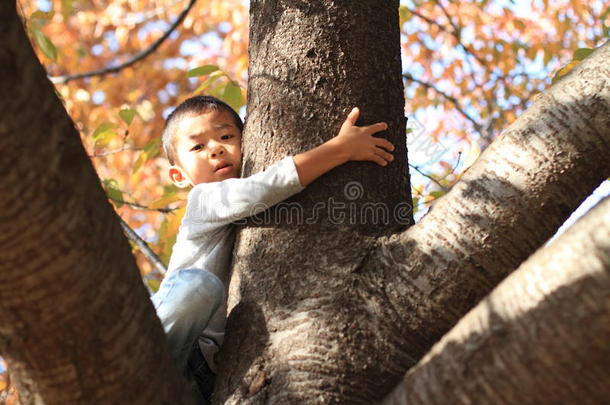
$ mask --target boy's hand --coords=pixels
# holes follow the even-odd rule
[[[394,159],[393,155],[388,152],[395,149],[392,143],[385,139],[374,137],[373,134],[387,129],[387,123],[378,123],[367,126],[359,127],[355,125],[360,113],[359,108],[354,108],[349,114],[342,126],[338,134],[332,141],[338,149],[339,153],[344,156],[346,160],[353,161],[372,161],[377,163],[382,166],[385,166]]]
[[[393,160],[393,155],[387,151],[394,151],[394,146],[387,140],[373,136],[374,133],[387,129],[387,123],[377,123],[369,126],[361,127],[355,126],[359,113],[358,108],[354,108],[350,113],[341,128],[338,135],[321,145],[308,151],[295,155],[293,159],[302,186],[306,186],[323,174],[336,167],[348,161],[372,161],[384,166]]]

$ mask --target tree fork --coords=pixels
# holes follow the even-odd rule
[[[0,352],[6,359],[24,404],[126,403],[137,404],[162,403],[189,403],[181,380],[171,362],[163,331],[143,285],[128,244],[73,124],[30,46],[13,1],[0,2],[0,34],[3,40],[0,46],[0,91],[5,95],[0,102],[0,142],[4,155],[0,165],[0,191],[2,195],[2,232],[0,239]]]
[[[392,388],[382,374],[370,373],[380,348],[371,346],[368,339],[376,322],[358,291],[363,275],[358,273],[359,265],[373,247],[377,236],[403,230],[412,222],[410,189],[407,167],[403,89],[401,75],[398,1],[365,0],[357,2],[338,1],[332,2],[254,1],[250,3],[250,50],[248,116],[244,137],[244,175],[254,173],[284,156],[297,154],[335,136],[350,109],[356,105],[363,111],[359,125],[382,121],[389,123],[389,130],[380,134],[396,146],[394,162],[384,168],[371,163],[351,162],[325,175],[289,202],[294,209],[288,217],[278,210],[263,223],[252,220],[249,228],[241,230],[236,243],[229,304],[231,310],[215,396],[218,403],[239,403],[366,402],[378,397],[379,384]]]
[[[406,375],[404,380],[383,402],[387,405],[410,404],[479,404],[500,403],[511,404],[574,403],[597,404],[606,403],[610,395],[610,348],[608,344],[610,330],[610,196],[606,198],[551,244],[537,251],[487,297],[471,311]]]
[[[363,271],[370,278],[363,285],[370,289],[362,294],[375,298],[379,289],[385,290],[388,306],[394,310],[384,313],[393,322],[386,322],[380,333],[399,336],[391,363],[379,366],[409,369],[416,362],[471,308],[550,237],[587,196],[610,175],[610,70],[607,62],[610,58],[610,41],[586,59],[567,76],[538,96],[533,105],[499,136],[448,194],[441,198],[420,222],[403,233],[380,239],[377,250],[369,256]],[[407,363],[399,364],[400,359],[407,359]]]

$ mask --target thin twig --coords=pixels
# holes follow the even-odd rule
[[[95,153],[91,155],[87,155],[91,158],[96,158],[103,157],[126,151],[135,151],[142,150],[142,148],[136,148],[128,146],[126,147],[124,146],[120,148],[108,151],[95,152]]]
[[[121,199],[110,197],[107,197],[116,203],[130,206],[131,207],[142,210],[155,211],[166,214],[170,213],[178,209],[179,208],[172,208],[168,207],[160,208],[150,208],[147,206],[134,202],[126,201]]]
[[[408,80],[419,84],[429,89],[431,89],[452,103],[455,107],[457,111],[472,123],[476,131],[482,134],[482,126],[471,116],[463,110],[456,98],[451,96],[439,89],[433,84],[423,81],[424,80],[414,78],[411,74],[407,73],[403,73],[403,77]]]
[[[167,270],[165,266],[156,254],[152,250],[146,242],[120,217],[119,217],[122,229],[126,235],[139,249],[154,267],[156,271],[164,276]]]
[[[103,76],[112,73],[116,73],[138,62],[151,54],[167,39],[183,20],[194,5],[197,0],[190,0],[186,8],[181,12],[176,20],[164,34],[147,49],[137,54],[131,59],[125,62],[115,66],[110,66],[105,68],[82,73],[59,76],[53,76],[48,78],[55,84],[64,84],[73,80],[87,78],[95,76]]]
[[[440,183],[440,181],[430,175],[425,173],[417,166],[413,165],[409,163],[409,166],[416,170],[417,172],[431,180],[439,186],[443,191],[448,192],[449,188]]]

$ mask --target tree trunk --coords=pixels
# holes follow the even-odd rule
[[[378,377],[367,370],[371,347],[367,343],[373,322],[371,309],[361,305],[359,265],[374,246],[375,236],[404,229],[412,221],[410,190],[407,171],[405,127],[398,19],[398,1],[363,0],[358,2],[251,1],[251,12],[248,116],[244,139],[244,167],[246,176],[285,156],[300,153],[335,136],[350,109],[356,105],[362,109],[361,125],[385,120],[390,129],[381,134],[396,146],[395,161],[385,168],[369,162],[349,163],[322,177],[280,209],[253,222],[254,226],[240,232],[235,248],[234,269],[229,306],[234,307],[228,322],[228,330],[216,394],[217,403],[271,402],[284,404],[315,400],[324,403],[345,401],[362,402],[378,395],[361,381],[371,382]]]
[[[491,294],[464,317],[407,375],[403,381],[383,403],[387,405],[412,404],[596,404],[607,403],[610,395],[610,198],[608,197],[549,246],[541,249],[497,287]]]
[[[105,196],[95,172],[82,146],[79,136],[30,46],[13,1],[0,2],[0,64],[1,68],[0,139],[3,155],[0,167],[0,183],[2,223],[0,248],[0,352],[7,362],[24,404],[123,403],[138,404],[187,402],[181,381],[170,360],[163,333],[117,219]]]
[[[610,174],[610,100],[607,63],[610,45],[606,45],[535,101],[535,105],[504,132],[446,197],[442,198],[420,224],[402,233],[399,224],[334,224],[330,210],[323,216],[311,216],[316,201],[328,208],[334,198],[361,213],[364,203],[384,202],[388,213],[405,201],[403,169],[405,155],[397,152],[398,163],[385,169],[353,162],[326,175],[294,199],[289,216],[283,208],[255,223],[240,233],[235,252],[228,327],[216,399],[230,403],[369,403],[380,398],[466,313],[547,239],[588,194]],[[367,122],[386,120],[392,124],[388,140],[398,143],[396,120],[403,110],[394,109],[391,96],[400,85],[391,80],[398,71],[397,48],[385,45],[385,34],[397,31],[396,4],[376,1],[345,5],[335,2],[251,2],[251,55],[248,126],[245,136],[246,175],[287,154],[295,154],[332,136],[353,103],[375,113]],[[361,186],[356,199],[347,191],[356,184]]]

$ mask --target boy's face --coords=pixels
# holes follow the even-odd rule
[[[169,170],[170,179],[179,187],[193,186],[202,183],[221,181],[230,178],[239,177],[241,160],[241,134],[229,112],[222,110],[213,110],[199,115],[194,114],[183,117],[177,125],[173,140],[176,159],[176,165],[171,166]]]

